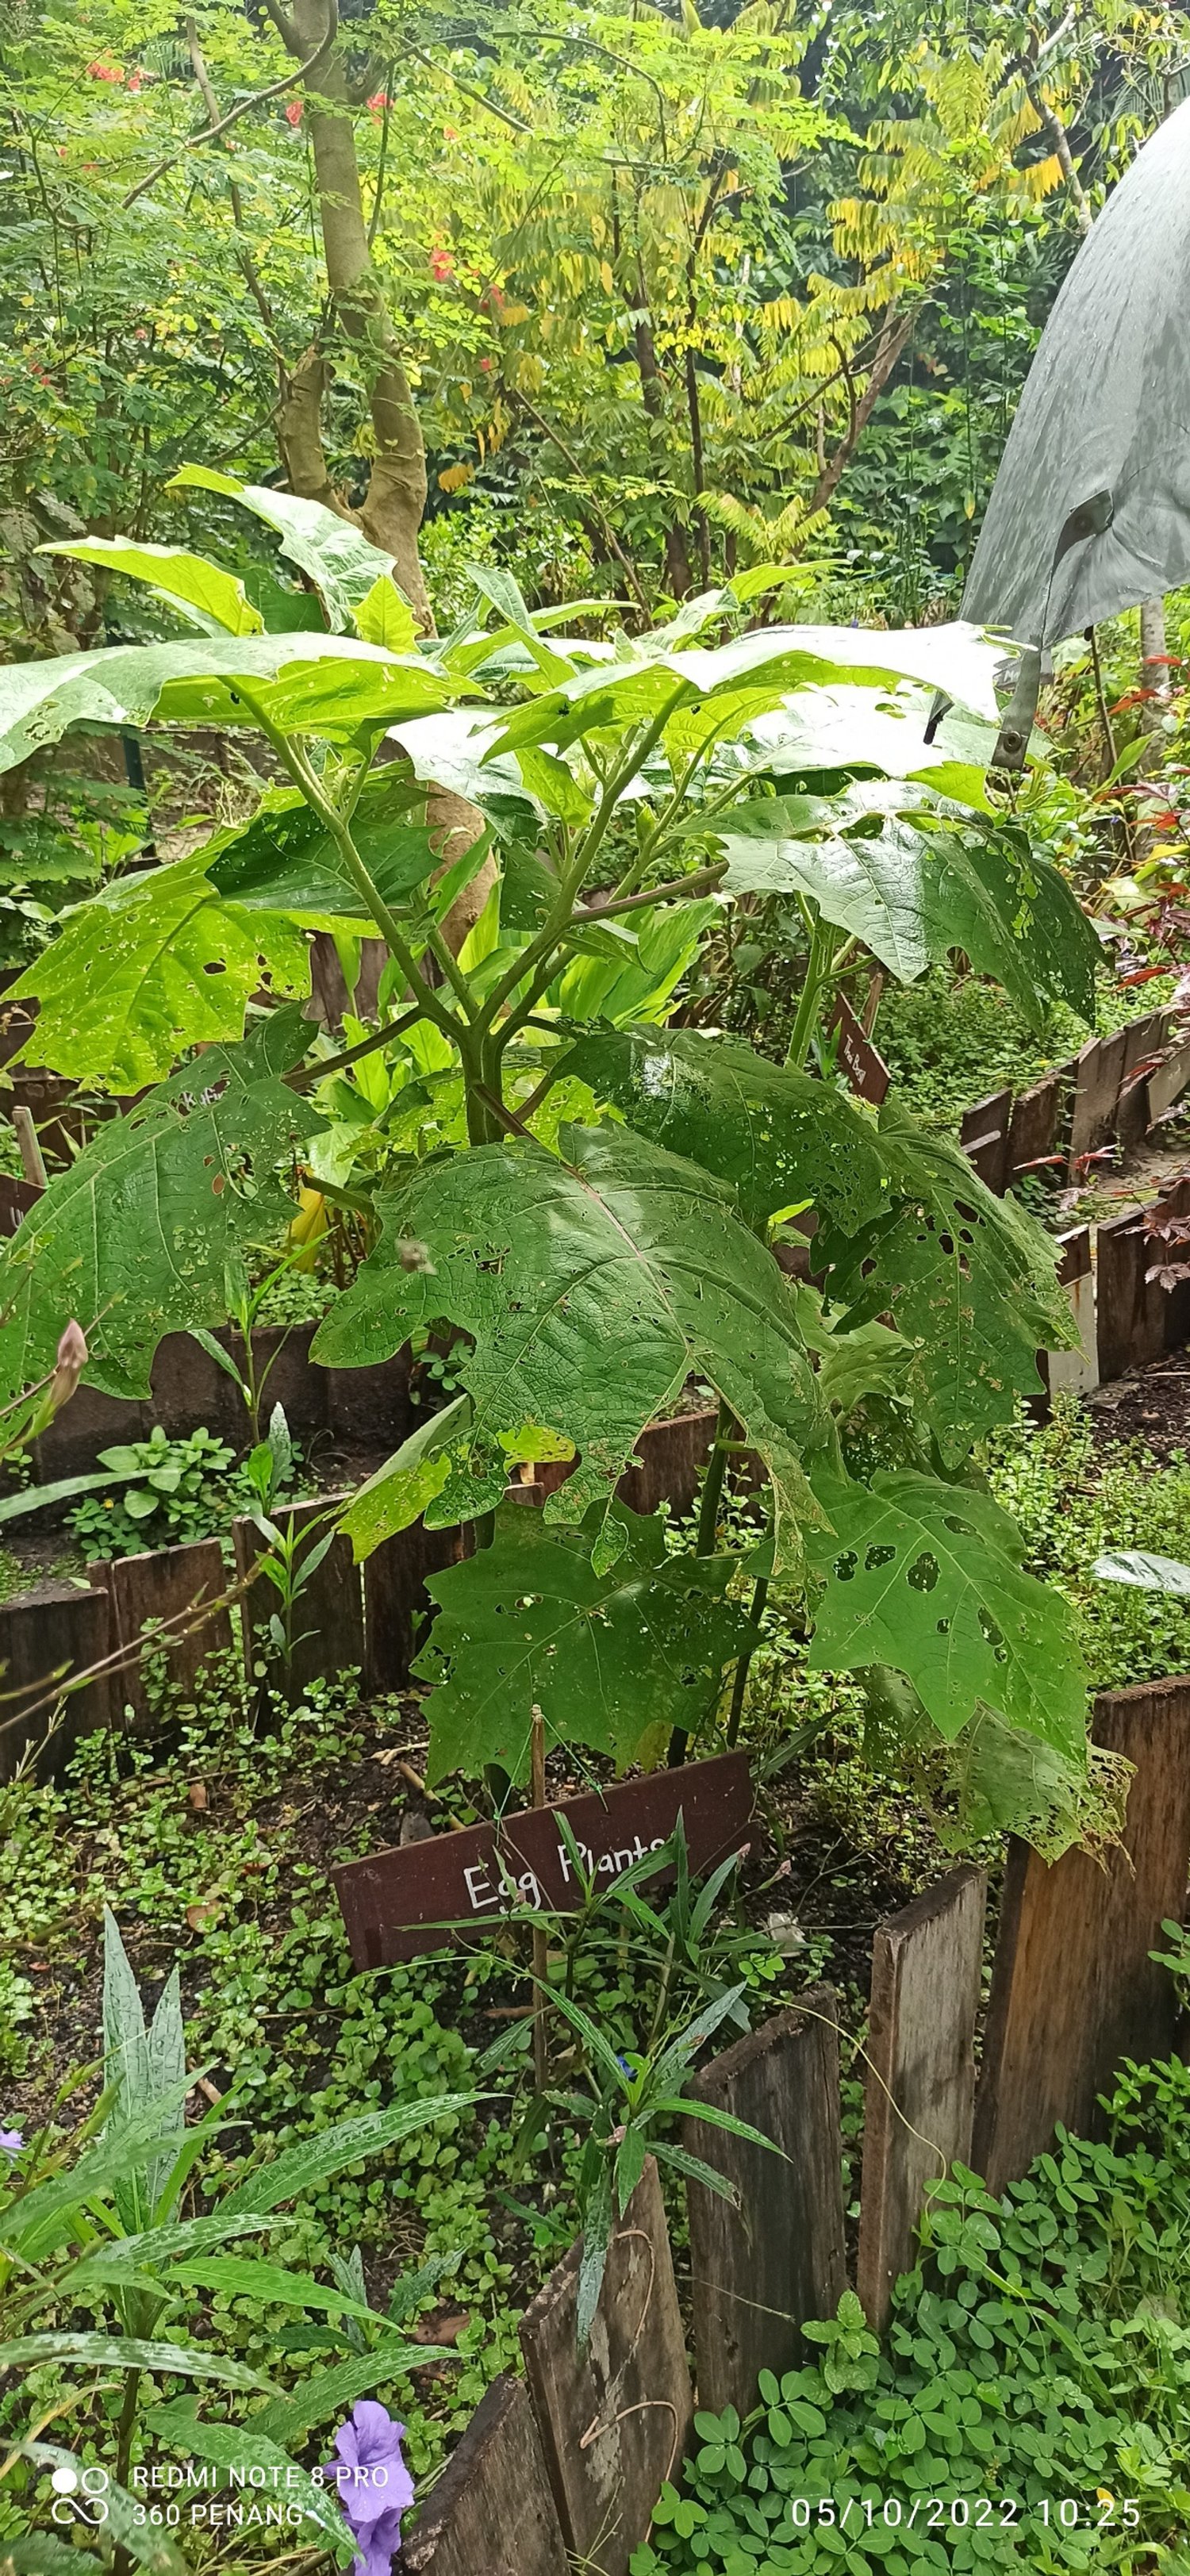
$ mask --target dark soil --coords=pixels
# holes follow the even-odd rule
[[[1136,1371],[1103,1386],[1087,1399],[1088,1415],[1097,1445],[1107,1449],[1136,1440],[1143,1443],[1163,1465],[1179,1454],[1190,1454],[1190,1346],[1167,1354]]]

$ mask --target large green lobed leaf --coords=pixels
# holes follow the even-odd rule
[[[92,900],[66,914],[60,935],[23,974],[13,996],[38,998],[37,1026],[26,1051],[37,1063],[79,1080],[130,1092],[165,1076],[188,1047],[242,1038],[248,1001],[264,987],[283,997],[303,996],[310,988],[309,947],[298,929],[283,918],[251,916],[217,898],[203,871],[201,856],[113,882]]]
[[[370,914],[324,823],[297,790],[269,790],[248,824],[220,831],[196,856],[212,885],[226,901],[250,910],[369,920]],[[390,763],[369,775],[352,817],[352,839],[383,901],[398,910],[441,864],[424,822],[410,822],[411,788],[399,767]]]
[[[256,723],[255,706],[281,729],[314,733],[335,743],[349,743],[399,721],[442,709],[457,691],[426,662],[341,636],[292,633],[115,647],[0,667],[0,773],[15,766],[81,722],[142,729],[154,718],[165,723],[230,727]],[[250,689],[252,708],[236,684],[241,681]]]
[[[63,1324],[73,1315],[82,1323],[90,1347],[86,1379],[115,1395],[147,1398],[152,1354],[165,1333],[226,1320],[225,1270],[253,1242],[275,1240],[292,1212],[274,1170],[326,1122],[280,1079],[304,1054],[310,1031],[293,1005],[258,1023],[242,1045],[209,1049],[122,1117],[105,1122],[71,1167],[55,1177],[0,1256],[0,1388],[6,1394],[39,1380],[53,1364]]]
[[[813,900],[828,921],[863,942],[900,981],[914,981],[931,961],[961,948],[979,972],[996,977],[1035,1026],[1043,1026],[1047,1004],[1059,998],[1089,1021],[1093,1019],[1099,942],[1070,885],[1056,868],[1033,854],[1019,829],[965,821],[950,805],[932,805],[926,791],[879,783],[849,788],[828,803],[800,796],[751,799],[727,813],[716,836],[728,860],[724,893],[798,893]]]
[[[601,1028],[581,1038],[567,1056],[567,1070],[619,1110],[637,1133],[701,1165],[733,1186],[742,1217],[756,1230],[781,1208],[811,1200],[845,1233],[853,1233],[888,1206],[889,1185],[873,1121],[837,1088],[767,1062],[742,1041],[675,1029],[630,1028],[612,1032]]]
[[[981,1704],[1068,1757],[1078,1755],[1085,1738],[1086,1678],[1078,1641],[1076,1612],[1056,1593],[1022,1570],[1023,1542],[1014,1524],[990,1496],[907,1471],[877,1471],[869,1487],[818,1474],[814,1488],[832,1523],[833,1537],[811,1533],[809,1555],[824,1587],[816,1605],[810,1664],[815,1670],[844,1670],[888,1664],[908,1677],[941,1735],[955,1738]]]
[[[858,1323],[889,1312],[914,1351],[905,1387],[951,1465],[966,1455],[972,1439],[1012,1417],[1017,1397],[1038,1391],[1037,1351],[1075,1347],[1077,1336],[1068,1301],[1057,1283],[1058,1249],[1052,1237],[1010,1197],[998,1199],[986,1188],[957,1144],[921,1128],[891,1099],[879,1114],[878,1139],[897,1204],[848,1243],[832,1232],[815,1239],[828,1270],[827,1291]]]
[[[352,1368],[391,1355],[415,1328],[445,1319],[473,1338],[458,1370],[474,1409],[449,1451],[450,1471],[426,1515],[432,1526],[446,1526],[496,1507],[505,1489],[510,1439],[531,1425],[574,1443],[580,1467],[546,1507],[549,1518],[579,1521],[594,1501],[606,1503],[643,1427],[675,1399],[691,1372],[715,1386],[768,1466],[777,1501],[780,1561],[797,1561],[796,1526],[812,1506],[800,1456],[823,1432],[825,1417],[788,1289],[771,1257],[734,1217],[725,1185],[622,1128],[562,1129],[562,1160],[529,1143],[492,1145],[426,1168],[383,1205],[383,1240],[315,1339],[317,1359]]]
[[[611,1511],[625,1541],[611,1571],[597,1572],[592,1562],[593,1526],[572,1530],[546,1527],[537,1512],[509,1504],[498,1517],[493,1544],[459,1565],[431,1575],[427,1587],[440,1606],[430,1641],[415,1669],[435,1684],[429,1703],[431,1737],[427,1776],[432,1784],[456,1769],[476,1778],[486,1763],[499,1763],[518,1784],[529,1777],[533,1707],[541,1707],[548,1743],[582,1744],[624,1766],[642,1753],[642,1738],[666,1736],[675,1725],[693,1735],[714,1710],[725,1664],[744,1649],[752,1634],[745,1616],[723,1598],[738,1560],[668,1555],[662,1525],[615,1502]]]

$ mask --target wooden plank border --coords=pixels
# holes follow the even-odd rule
[[[717,2414],[730,2403],[744,2416],[754,2404],[758,2372],[765,2367],[779,2375],[801,2361],[799,2327],[810,2319],[833,2314],[847,2284],[836,1995],[823,1985],[715,2058],[688,2087],[692,2099],[729,2111],[774,2140],[775,2154],[699,2120],[695,2109],[683,2123],[683,2144],[732,2183],[739,2198],[736,2208],[696,2181],[688,2185],[694,2338],[699,2404]]]
[[[1106,1695],[1095,1704],[1094,1742],[1134,1763],[1122,1848],[1108,1850],[1102,1861],[1073,1850],[1049,1867],[1025,1842],[1010,1840],[976,2110],[973,2161],[996,2194],[1049,2145],[1056,2123],[1094,2134],[1098,2101],[1124,2054],[1143,2061],[1171,2053],[1178,2014],[1171,1980],[1149,1955],[1160,1946],[1162,1919],[1183,1917],[1190,1864],[1190,1679],[1183,1676]]]
[[[975,2084],[974,2038],[980,1997],[987,1872],[963,1865],[877,1928],[874,1942],[867,2063],[857,2288],[870,2325],[879,2332],[888,2320],[893,2283],[912,2264],[914,2237],[931,2186],[956,2162],[970,2162]]]

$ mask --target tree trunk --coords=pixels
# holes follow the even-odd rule
[[[337,51],[308,81],[309,120],[328,284],[338,325],[359,359],[372,419],[375,449],[367,497],[358,518],[364,534],[394,556],[398,580],[426,632],[433,623],[416,541],[428,493],[424,446],[412,393],[370,257],[347,75]],[[299,396],[297,434],[287,421],[284,432],[304,476],[305,496],[323,499],[329,486],[318,421],[318,408],[326,378],[326,367],[312,352]],[[326,24],[325,0],[295,0],[292,25],[301,58],[315,51]]]
[[[1164,598],[1159,597],[1143,602],[1140,608],[1141,686],[1148,694],[1142,720],[1149,731],[1159,731],[1163,705],[1169,695],[1169,679]]]
[[[663,428],[665,419],[664,392],[651,324],[646,314],[641,314],[635,325],[635,350],[645,412],[653,429]],[[692,588],[692,575],[684,531],[677,522],[671,522],[666,531],[664,545],[666,581],[675,598],[685,598]]]
[[[343,62],[336,50],[305,83],[328,286],[337,325],[361,366],[371,417],[374,449],[367,494],[361,511],[350,510],[332,483],[321,437],[321,403],[333,370],[324,345],[311,346],[294,372],[278,414],[278,441],[291,489],[358,523],[368,539],[394,557],[396,576],[424,633],[436,631],[417,544],[427,493],[427,474],[422,430],[390,317],[371,262],[352,116],[352,95]],[[484,828],[480,810],[452,792],[432,786],[427,793],[427,820],[445,870],[472,845]],[[307,61],[325,33],[327,0],[296,0],[288,17],[276,1],[269,13],[295,58]],[[482,912],[495,880],[495,865],[488,859],[452,907],[442,928],[455,955]]]
[[[912,315],[897,321],[894,308],[890,307],[886,314],[862,396],[852,396],[850,419],[846,433],[818,476],[807,515],[827,507],[846,467],[853,455],[880,393],[891,376],[908,339],[912,324]]]
[[[1161,722],[1170,698],[1164,598],[1159,596],[1140,604],[1140,686],[1146,693],[1139,712],[1140,724],[1151,740],[1140,762],[1140,776],[1155,778],[1163,768],[1167,745]],[[1134,854],[1137,861],[1150,857],[1157,836],[1148,815],[1155,809],[1143,795],[1138,801],[1138,815],[1134,838]]]

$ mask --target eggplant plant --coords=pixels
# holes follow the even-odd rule
[[[476,1522],[483,1544],[434,1580],[430,1779],[458,1768],[526,1780],[535,1709],[550,1739],[627,1762],[713,1746],[728,1671],[736,1715],[765,1597],[793,1600],[815,1666],[861,1674],[871,1687],[875,1743],[896,1735],[962,1780],[972,1814],[1076,1837],[1096,1795],[1088,1771],[1085,1680],[1069,1610],[1023,1569],[1020,1537],[984,1483],[979,1444],[1038,1383],[1036,1352],[1074,1339],[1049,1237],[1012,1201],[992,1197],[957,1148],[889,1099],[878,1114],[837,1087],[816,1044],[842,972],[858,958],[906,980],[957,947],[1037,1021],[1056,997],[1092,1021],[1097,943],[1067,883],[985,793],[997,647],[964,625],[900,633],[745,625],[764,567],[644,634],[561,635],[587,609],[531,613],[509,573],[476,567],[474,607],[445,639],[419,637],[388,557],[318,506],[188,467],[178,482],[216,489],[265,519],[322,600],[326,632],[264,633],[233,577],[189,552],[102,539],[67,548],[152,587],[198,630],[184,639],[78,654],[0,672],[0,761],[9,766],[74,723],[237,728],[260,738],[285,782],[191,857],[116,880],[75,910],[16,990],[37,1000],[37,1061],[111,1091],[148,1087],[59,1174],[0,1257],[0,1396],[45,1368],[65,1299],[86,1322],[91,1383],[141,1398],[163,1333],[211,1330],[243,1301],[245,1268],[285,1238],[299,1180],[350,1212],[368,1249],[317,1332],[316,1360],[358,1368],[446,1332],[458,1391],[354,1496],[343,1521],[361,1558],[421,1514],[432,1528]],[[774,889],[786,896],[806,959],[787,1061],[669,1022],[679,981],[726,906]],[[614,1496],[637,1438],[694,1380],[714,1391],[720,1417],[694,1552],[678,1554]],[[387,945],[377,1016],[340,1048],[302,1015],[312,930],[330,930],[349,969],[367,935]],[[747,1557],[722,1543],[723,1468],[738,1448],[761,1462],[767,1522]],[[542,1457],[574,1462],[540,1515],[507,1505],[510,1476]],[[773,1240],[791,1218],[812,1231],[813,1284],[784,1275]],[[456,955],[451,909],[484,868],[482,911]],[[940,684],[961,712],[927,743],[929,695]],[[457,801],[448,861],[436,823],[445,794]]]

